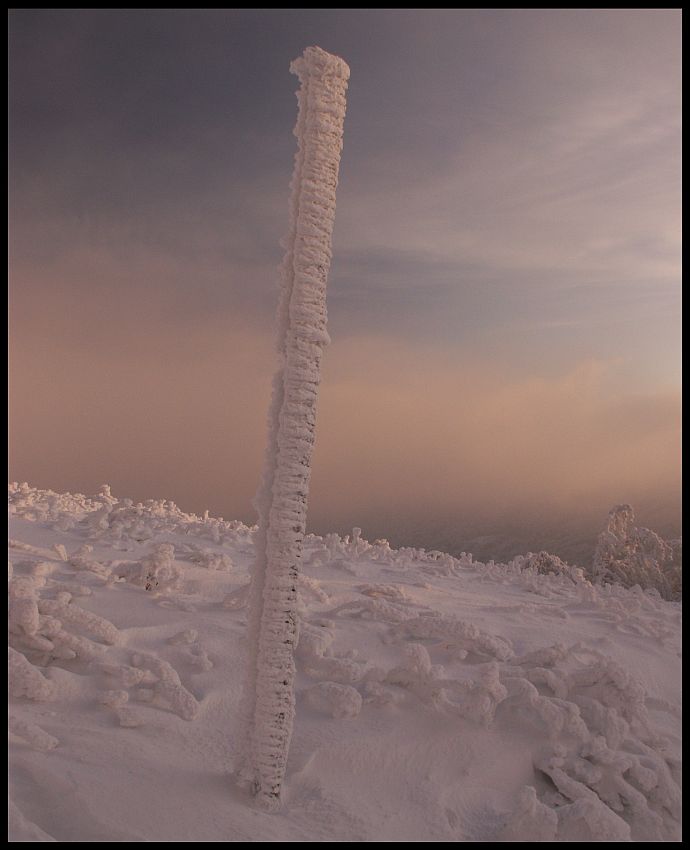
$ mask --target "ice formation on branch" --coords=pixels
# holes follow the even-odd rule
[[[349,69],[344,60],[311,46],[289,68],[300,80],[297,123],[294,131],[298,145],[291,185],[290,222],[282,271],[282,288],[278,312],[277,343],[280,365],[274,377],[272,398],[268,416],[268,438],[263,477],[255,502],[259,517],[255,564],[249,602],[248,639],[250,649],[243,704],[246,727],[246,753],[241,775],[267,809],[278,806],[292,729],[294,710],[294,650],[298,635],[298,572],[304,535],[322,351],[329,339],[326,329],[326,286],[331,257],[331,244]]]

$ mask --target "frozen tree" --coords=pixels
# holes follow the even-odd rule
[[[644,527],[636,527],[634,513],[630,504],[615,505],[609,512],[606,529],[599,535],[592,565],[591,576],[594,581],[619,583],[626,587],[639,585],[643,588],[654,588],[666,599],[680,599],[681,586],[680,557],[673,548],[654,532]]]
[[[239,775],[266,808],[278,807],[294,719],[294,651],[298,637],[297,582],[305,527],[321,357],[329,338],[326,329],[326,286],[331,257],[331,244],[349,69],[344,60],[311,46],[289,68],[300,80],[296,134],[298,146],[291,186],[289,233],[283,245],[286,251],[282,267],[282,288],[278,313],[277,341],[280,363],[274,379],[268,418],[268,439],[263,475],[255,503],[259,515],[255,562],[249,601],[248,632],[249,654],[242,708],[245,725],[245,750]]]

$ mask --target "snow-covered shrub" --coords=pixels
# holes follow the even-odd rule
[[[188,560],[195,565],[211,570],[228,571],[233,570],[233,565],[232,560],[227,553],[218,553],[211,550],[194,547],[188,556]]]
[[[538,553],[528,553],[523,564],[523,569],[531,569],[540,574],[567,575],[570,576],[573,568],[557,556],[542,550]]]
[[[475,625],[461,620],[459,618],[434,612],[426,612],[417,616],[406,620],[394,628],[395,633],[410,639],[435,639],[443,642],[449,647],[453,647],[466,652],[470,652],[503,660],[511,658],[513,654],[512,648],[505,638],[484,632]]]
[[[112,568],[112,575],[118,578],[123,578],[132,583],[141,586],[146,590],[156,590],[160,591],[177,588],[182,575],[181,571],[174,563],[174,545],[162,543],[155,546],[154,551],[137,562],[122,562],[114,564]]]
[[[316,626],[306,622],[302,622],[300,626],[299,638],[296,650],[299,657],[305,660],[310,660],[314,658],[321,657],[328,653],[333,642],[334,635],[332,629]]]
[[[113,496],[108,485],[103,485],[95,496],[87,497],[82,494],[61,494],[32,487],[25,482],[21,484],[15,483],[8,484],[8,508],[10,515],[23,519],[50,523],[54,529],[64,531],[76,528],[90,538],[107,541],[142,542],[162,533],[178,531],[182,528],[187,535],[208,539],[217,544],[227,538],[234,542],[250,543],[255,530],[238,521],[226,521],[220,518],[184,513],[174,502],[166,500],[148,500],[136,504],[130,499],[119,500]]]
[[[40,727],[32,723],[14,715],[8,716],[8,731],[23,740],[34,749],[45,752],[49,751],[58,746],[59,742],[56,738],[48,734]]]
[[[25,696],[30,699],[44,701],[52,699],[55,694],[55,683],[49,680],[34,666],[28,660],[23,654],[8,646],[8,686],[10,696],[15,697]]]
[[[67,592],[58,593],[56,600],[42,599],[37,603],[40,613],[59,619],[61,623],[71,625],[88,632],[100,642],[110,645],[115,645],[119,640],[119,630],[110,621],[71,603],[71,594]]]
[[[36,586],[29,577],[16,577],[9,583],[9,615],[8,626],[10,633],[20,635],[35,635],[39,626],[39,616]]]
[[[569,648],[559,645],[531,652],[500,668],[500,677],[509,695],[500,705],[497,716],[501,722],[534,723],[541,732],[541,752],[535,753],[533,766],[557,788],[556,810],[558,825],[555,841],[677,840],[681,810],[680,787],[670,768],[666,751],[667,741],[652,732],[647,704],[653,704],[636,678],[610,657],[579,644]],[[505,831],[504,841],[520,823],[539,831],[544,813],[526,792]]]
[[[306,674],[313,677],[327,678],[333,681],[345,684],[352,684],[361,680],[364,672],[364,666],[351,658],[336,657],[331,648],[333,634],[332,629],[304,622],[300,626],[300,632],[296,653],[302,664],[303,669]]]
[[[629,504],[615,505],[609,512],[606,529],[599,535],[591,569],[591,580],[598,583],[617,583],[629,588],[638,585],[644,589],[656,589],[664,599],[672,600],[681,598],[682,582],[680,563],[680,546],[676,544],[675,549],[650,529],[635,526],[635,516],[632,508]]]
[[[152,674],[153,682],[150,691],[150,698],[163,703],[184,720],[192,720],[197,716],[199,709],[199,704],[196,699],[181,683],[178,673],[169,663],[149,653],[135,653],[131,659],[134,667]],[[139,697],[145,697],[140,691]]]
[[[536,790],[531,786],[524,786],[517,795],[516,808],[506,824],[498,835],[497,840],[502,842],[523,841],[555,841],[558,822],[558,816],[553,810],[538,800]]]
[[[362,706],[362,697],[356,689],[350,686],[333,682],[321,682],[305,690],[305,702],[315,710],[329,715],[336,719],[357,717]]]
[[[298,577],[299,589],[299,596],[304,605],[309,597],[311,597],[322,603],[327,603],[330,599],[329,595],[322,589],[319,581],[301,573]]]
[[[72,593],[62,591],[53,598],[41,598],[40,593],[46,585],[45,577],[53,565],[43,562],[22,565],[31,571],[29,575],[15,576],[9,584],[8,641],[11,648],[22,654],[20,658],[26,658],[26,663],[44,666],[55,660],[92,659],[101,654],[104,648],[102,644],[116,644],[119,638],[119,631],[110,621],[71,603]],[[20,670],[24,662],[14,656],[15,667]],[[67,629],[75,629],[79,632],[89,633],[96,641]]]
[[[433,664],[425,645],[412,643],[405,646],[405,657],[403,664],[383,674],[382,683],[406,688],[422,701],[440,712],[454,714],[487,727],[492,723],[497,706],[507,697],[508,691],[500,681],[499,665],[496,661],[476,667],[478,678],[474,680],[460,680],[448,677],[443,666]],[[369,677],[367,696],[379,677],[378,671],[372,670]],[[380,696],[379,688],[374,687],[374,698]]]
[[[508,695],[507,689],[500,681],[498,662],[489,662],[481,672],[479,680],[463,684],[467,689],[460,707],[460,713],[467,718],[486,727],[492,723],[497,707]]]
[[[81,544],[72,554],[69,558],[69,564],[76,569],[91,572],[102,577],[107,579],[110,574],[109,568],[95,560],[92,556],[93,548],[90,544]]]
[[[410,601],[409,595],[403,588],[398,585],[372,584],[358,585],[355,589],[364,595],[374,598],[385,598],[393,600],[397,602],[406,602]]]

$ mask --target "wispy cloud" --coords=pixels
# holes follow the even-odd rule
[[[248,517],[264,440],[263,426],[272,362],[271,334],[294,148],[295,84],[287,65],[309,42],[344,55],[352,67],[329,296],[333,345],[326,357],[312,504],[324,521],[346,511],[411,510],[416,506],[490,511],[547,504],[566,511],[579,501],[677,499],[680,270],[680,17],[675,10],[14,10],[11,14],[11,462],[16,474],[49,486],[83,489],[109,477],[121,493],[173,496],[180,504]]]

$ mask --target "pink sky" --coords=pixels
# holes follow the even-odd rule
[[[295,84],[287,64],[312,42],[344,57],[352,69],[329,295],[331,345],[325,355],[310,506],[311,523],[321,531],[356,522],[372,535],[404,534],[405,517],[443,516],[494,528],[500,516],[561,523],[574,512],[600,524],[612,503],[632,502],[640,518],[671,533],[679,524],[680,264],[680,12],[673,10],[447,10],[69,11],[14,10],[10,16],[10,479],[90,493],[107,480],[120,497],[173,499],[184,509],[255,521],[251,501],[259,479],[272,368],[272,326],[294,148]]]

